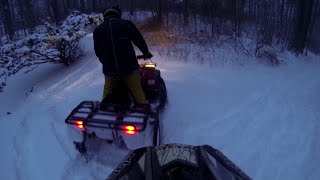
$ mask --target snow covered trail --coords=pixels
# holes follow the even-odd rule
[[[229,71],[208,69],[183,66],[168,70],[165,77],[168,88],[170,104],[165,112],[164,125],[164,142],[169,143],[178,142],[192,144],[209,144],[219,149],[251,176],[255,179],[318,179],[320,172],[318,164],[320,160],[320,142],[317,140],[320,134],[320,62],[300,63],[274,68],[268,68],[258,67],[251,70]]]
[[[320,175],[320,169],[318,165],[320,161],[320,142],[316,139],[320,134],[320,78],[320,62],[312,60],[307,63],[294,63],[275,68],[262,67],[258,65],[244,69],[234,70],[226,68],[213,69],[203,66],[166,61],[164,57],[155,57],[161,70],[168,89],[169,103],[162,117],[163,139],[165,143],[208,144],[219,149],[254,179],[317,179]],[[86,57],[70,68],[60,70],[35,86],[34,90],[21,104],[13,114],[1,117],[0,135],[2,146],[0,150],[0,179],[30,179],[34,180],[51,179],[104,179],[125,155],[128,151],[121,150],[115,145],[102,144],[94,150],[95,154],[88,162],[78,154],[66,133],[66,126],[64,120],[73,108],[80,102],[84,100],[97,100],[101,98],[104,78],[101,72],[101,67],[92,50],[92,37],[89,36],[84,40],[88,50]],[[1,99],[1,108],[6,105]]]
[[[68,69],[64,68],[56,72],[55,76],[45,76],[44,80],[36,85],[33,92],[25,99],[20,107],[10,115],[1,116],[0,137],[4,147],[0,149],[0,155],[2,160],[0,164],[0,179],[94,179],[102,179],[106,177],[111,170],[106,164],[115,166],[127,152],[123,153],[118,153],[119,159],[112,160],[110,154],[117,152],[113,146],[112,153],[105,152],[101,154],[107,158],[100,158],[96,162],[94,158],[91,163],[86,164],[83,158],[79,157],[73,146],[72,142],[66,135],[66,126],[64,120],[73,108],[80,102],[84,100],[99,100],[102,94],[103,78],[101,71],[101,67],[91,50],[81,61]],[[85,44],[92,48],[91,37],[85,39]],[[5,101],[1,101],[1,107],[6,107]],[[16,103],[21,102],[13,97],[12,97]],[[79,174],[79,170],[84,171]],[[95,172],[99,169],[98,173]]]

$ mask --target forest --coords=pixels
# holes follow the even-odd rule
[[[148,11],[153,13],[155,19],[159,22],[165,22],[168,26],[172,18],[168,17],[173,14],[179,16],[179,26],[183,27],[188,26],[194,26],[194,33],[202,33],[197,31],[197,21],[202,21],[207,23],[210,27],[211,32],[208,36],[216,37],[222,34],[230,34],[230,32],[237,36],[241,36],[246,31],[250,30],[256,32],[260,40],[267,44],[276,44],[280,45],[286,49],[299,53],[303,53],[306,48],[313,50],[319,50],[318,36],[320,31],[319,24],[319,11],[320,9],[319,0],[156,0],[152,1],[146,0],[120,0],[116,1],[100,0],[0,0],[0,34],[5,36],[8,40],[14,40],[15,38],[33,31],[35,27],[41,23],[43,19],[50,17],[51,22],[59,22],[76,9],[82,13],[99,13],[107,6],[117,4],[125,11],[129,11],[131,15],[139,11]],[[0,43],[4,40],[2,38]]]

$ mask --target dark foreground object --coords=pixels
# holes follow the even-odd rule
[[[129,153],[116,169],[111,173],[107,180],[162,180],[166,179],[179,180],[244,180],[250,180],[251,178],[226,157],[225,155],[218,150],[208,145],[200,146],[196,146],[176,144],[159,145],[161,146],[140,148]]]

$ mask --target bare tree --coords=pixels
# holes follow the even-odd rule
[[[255,32],[257,36],[263,36],[264,40],[259,42],[271,44],[276,43],[287,49],[293,49],[300,53],[309,45],[307,43],[314,39],[313,32],[319,13],[319,0],[220,0],[158,0],[154,1],[146,0],[118,0],[123,10],[130,12],[131,16],[136,11],[151,11],[155,20],[159,22],[166,18],[167,29],[172,22],[178,22],[179,34],[181,29],[185,29],[184,33],[189,33],[199,32],[199,22],[206,23],[211,30],[211,37],[218,36],[222,33],[229,36],[232,31],[236,36],[241,36],[244,30],[248,30]],[[0,23],[2,24],[3,32],[10,39],[21,30],[25,30],[25,35],[34,27],[40,23],[36,21],[39,18],[50,16],[54,22],[58,22],[67,16],[71,10],[79,10],[83,12],[101,12],[101,10],[110,4],[114,4],[117,0],[32,0],[0,0]],[[190,20],[192,20],[192,24],[188,24]],[[189,28],[193,28],[191,32]]]
[[[157,3],[158,1],[157,7],[158,5],[157,12],[157,20],[158,22],[162,22],[163,20],[162,12],[163,14],[162,0],[158,0]]]
[[[48,0],[49,2],[48,7],[49,5],[50,12],[52,17],[53,15],[55,22],[58,22],[62,19],[60,19],[61,17],[59,8],[58,1],[54,0]]]
[[[134,0],[130,0],[130,15],[133,15],[134,13]]]
[[[297,3],[297,13],[296,20],[297,18],[295,29],[295,33],[292,44],[292,48],[293,48],[295,52],[299,53],[303,53],[304,49],[306,45],[307,36],[308,34],[311,22],[312,12],[313,8],[314,0],[299,0]]]
[[[183,11],[184,13],[184,24],[187,25],[189,24],[189,0],[184,0],[183,2],[184,4],[183,10],[184,9]]]
[[[35,18],[33,12],[34,12],[33,7],[33,1],[27,0],[17,0],[16,2],[17,4],[19,16],[20,16],[22,24],[22,28],[24,29],[26,35],[27,35],[26,31],[28,30],[32,30],[35,26]]]
[[[85,7],[85,1],[84,0],[80,0],[80,8],[81,12],[85,12],[86,8]]]
[[[2,12],[2,20],[4,27],[4,29],[8,39],[12,39],[14,35],[14,29],[13,24],[12,13],[10,5],[9,0],[0,0],[0,9]]]
[[[91,0],[92,4],[93,11],[96,12],[97,10],[97,0]]]
[[[306,40],[307,46],[309,46],[312,40],[312,39],[314,32],[317,20],[319,20],[320,10],[320,4],[318,0],[315,0],[314,3],[312,12],[313,12],[312,14],[310,26],[309,31],[307,35]],[[307,51],[306,52],[307,54]]]

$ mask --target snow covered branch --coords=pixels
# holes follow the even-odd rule
[[[79,12],[76,11],[71,13],[63,23],[58,25],[49,23],[50,18],[43,21],[43,27],[41,32],[36,32],[24,38],[17,41],[8,41],[2,44],[5,44],[0,47],[0,92],[2,92],[4,87],[5,87],[7,78],[23,70],[27,73],[39,66],[40,64],[49,63],[55,64],[62,63],[68,66],[69,65],[79,59],[83,54],[83,47],[79,40],[86,35],[89,28],[93,25],[100,23],[103,18],[98,15],[79,15]]]

